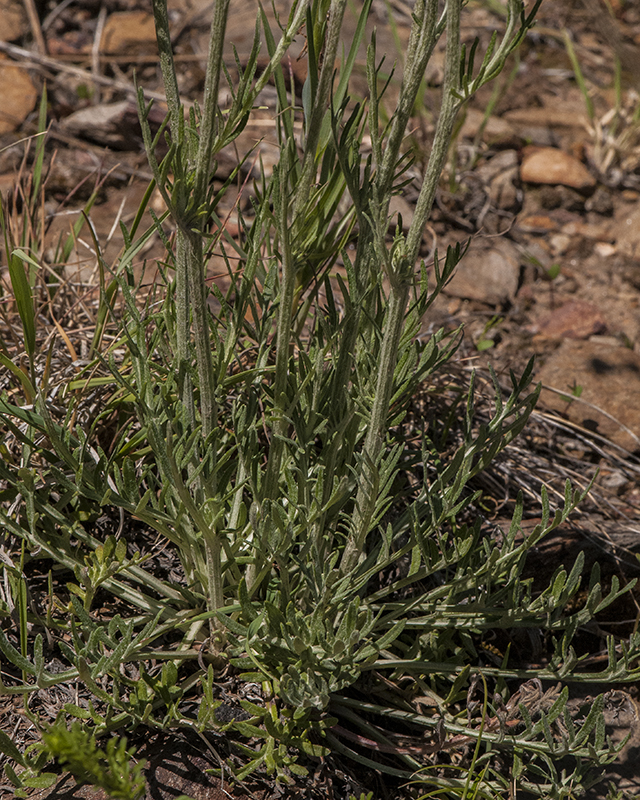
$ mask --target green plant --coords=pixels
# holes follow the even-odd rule
[[[620,57],[616,54],[614,67],[613,86],[615,94],[615,104],[603,114],[599,115],[573,43],[566,30],[563,39],[569,57],[576,81],[584,100],[587,122],[586,127],[592,141],[589,156],[591,162],[606,183],[637,186],[636,174],[640,160],[640,100],[637,92],[634,88],[624,95],[622,85],[622,68]]]
[[[536,270],[538,274],[549,286],[549,302],[552,309],[556,307],[556,296],[555,292],[557,279],[561,273],[561,263],[555,262],[547,266],[543,264],[534,256],[530,252],[525,252],[525,258]]]
[[[476,343],[476,347],[479,352],[492,348],[495,344],[494,339],[489,336],[488,335],[490,331],[500,325],[504,320],[504,318],[496,315],[493,315],[486,323],[481,334]]]
[[[4,731],[0,731],[0,749],[5,756],[12,760],[4,765],[4,771],[7,778],[13,787],[15,796],[19,798],[27,797],[30,790],[50,788],[58,779],[56,773],[43,771],[49,759],[41,741],[31,745],[22,752]],[[20,767],[19,774],[14,767]]]
[[[570,387],[571,391],[570,395],[561,395],[562,400],[566,402],[569,406],[576,398],[580,398],[582,394],[583,390],[583,386],[576,384],[574,379],[573,385]]]
[[[85,557],[85,566],[81,568],[77,567],[73,570],[78,583],[67,583],[68,590],[82,599],[84,608],[87,612],[91,609],[95,595],[100,586],[115,575],[126,571],[129,567],[140,563],[139,554],[135,554],[132,559],[126,559],[126,542],[121,538],[117,543],[114,536],[108,536],[104,544],[98,544],[93,552]]]
[[[629,793],[629,792],[623,789],[622,790],[617,787],[615,783],[611,782],[608,785],[607,800],[637,800],[638,795]]]
[[[60,764],[64,766],[79,780],[104,789],[110,797],[116,800],[139,800],[145,790],[145,783],[142,771],[145,761],[140,761],[131,767],[131,759],[134,753],[134,749],[126,750],[126,739],[109,738],[104,750],[97,747],[95,738],[76,722],[69,729],[61,723],[53,726],[43,734],[44,743],[50,755],[57,759]]]
[[[565,520],[581,497],[567,486],[563,506],[552,513],[545,493],[541,523],[519,540],[523,503],[519,497],[510,531],[500,541],[486,536],[476,506],[480,493],[470,484],[524,428],[540,389],[528,394],[532,363],[506,395],[494,375],[493,414],[481,423],[474,418],[475,380],[416,438],[406,422],[417,387],[430,385],[457,351],[461,333],[437,332],[423,344],[416,339],[420,321],[455,269],[464,250],[452,247],[429,268],[417,260],[458,111],[478,88],[496,76],[533,21],[517,0],[509,0],[504,35],[494,35],[476,67],[477,41],[468,51],[460,42],[460,1],[416,3],[398,104],[388,125],[379,124],[383,89],[373,36],[367,52],[368,103],[351,105],[347,88],[370,6],[365,2],[351,47],[334,75],[346,0],[295,2],[277,40],[264,9],[259,13],[252,52],[233,80],[221,58],[228,1],[219,0],[214,7],[203,107],[181,108],[164,2],[153,7],[169,111],[166,125],[153,138],[141,93],[140,114],[149,163],[168,212],[139,233],[151,188],[126,237],[112,280],[95,241],[101,268],[101,307],[91,366],[59,388],[67,409],[49,404],[47,373],[12,371],[30,397],[23,406],[7,395],[0,400],[8,459],[0,464],[5,530],[28,545],[28,560],[46,559],[56,564],[59,595],[46,619],[31,611],[31,623],[45,625],[69,667],[61,675],[46,668],[40,631],[18,649],[0,629],[0,650],[23,678],[7,682],[3,691],[27,695],[65,680],[79,680],[92,697],[87,709],[67,704],[61,737],[100,736],[132,725],[226,731],[238,738],[243,757],[228,762],[240,779],[260,767],[284,782],[305,771],[303,756],[335,751],[406,781],[416,773],[430,792],[496,795],[510,786],[494,760],[510,758],[513,780],[544,797],[558,780],[553,759],[572,757],[571,781],[583,781],[586,759],[610,760],[616,752],[604,739],[600,700],[578,720],[569,716],[566,690],[546,704],[507,689],[507,681],[590,680],[571,644],[575,631],[623,593],[616,581],[606,594],[594,568],[584,609],[564,611],[580,587],[582,560],[568,573],[561,567],[541,594],[521,575],[528,551]],[[275,84],[279,164],[255,183],[249,211],[238,210],[240,238],[231,239],[216,211],[221,198],[241,167],[217,190],[212,182],[217,154],[240,134],[269,79]],[[445,79],[438,122],[412,224],[388,238],[390,200],[407,181],[403,139],[429,57],[444,32],[447,38]],[[476,640],[484,631],[545,628],[553,645],[547,669],[482,668],[493,689],[486,713],[472,697],[478,672]],[[184,580],[163,580],[113,540],[99,541],[86,519],[113,508],[165,537],[179,554]],[[261,686],[260,700],[238,703],[248,717],[221,721],[214,683],[217,669],[227,667]],[[164,294],[143,297],[131,263],[155,232],[167,243],[167,263],[160,266]],[[474,782],[432,775],[421,760],[474,744]],[[298,110],[282,59],[302,24],[307,32],[309,69]],[[17,309],[26,342],[33,322],[33,294],[21,276],[34,255],[11,248]],[[640,635],[619,651],[611,641],[608,665],[596,679],[636,679]],[[422,713],[384,684],[406,676],[434,701],[434,714]],[[209,312],[205,265],[214,252],[227,263],[229,289],[210,288],[220,310]],[[81,384],[104,391],[103,409],[91,420],[82,407]],[[93,609],[96,588],[117,598],[119,611],[106,621]],[[420,731],[421,747],[401,747],[384,725]],[[111,322],[118,335],[112,350],[104,348],[102,334],[118,299],[123,312]],[[344,742],[353,739],[394,760],[373,760]],[[218,108],[219,84],[224,77],[232,95],[229,109]],[[260,35],[270,60],[257,76]],[[355,690],[369,683],[378,702],[365,701]],[[176,242],[168,241],[162,226],[171,220]],[[169,152],[156,155],[163,136]],[[122,667],[135,662],[135,678]],[[26,344],[33,366],[37,350]]]

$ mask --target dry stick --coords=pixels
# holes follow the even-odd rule
[[[215,4],[215,0],[211,0],[206,6],[197,8],[186,13],[179,24],[175,25],[172,24],[172,29],[170,33],[171,46],[175,46],[184,32],[189,29],[202,24],[202,27],[209,28],[209,23],[203,21],[208,19],[209,15]],[[197,56],[200,60],[204,60],[204,56]]]
[[[106,64],[114,65],[135,63],[136,65],[151,64],[157,64],[158,60],[158,53],[148,52],[147,53],[125,54],[101,54],[101,60]],[[59,62],[73,64],[77,66],[81,66],[85,64],[89,64],[91,60],[90,56],[83,52],[77,52],[73,53],[56,53],[55,57]],[[174,54],[174,61],[177,63],[191,63],[198,62],[202,64],[206,64],[206,54],[185,54]]]
[[[41,26],[42,31],[48,30],[57,17],[70,5],[76,0],[63,0],[63,2],[55,4],[55,7],[51,11],[44,19]]]
[[[104,27],[106,22],[107,14],[106,6],[102,5],[98,17],[97,24],[91,51],[92,73],[95,77],[100,74],[100,49]],[[94,102],[99,102],[100,98],[100,92],[99,85],[95,85],[95,89]]]
[[[4,52],[17,61],[18,65],[26,68],[43,66],[55,71],[73,75],[87,82],[91,82],[121,90],[135,96],[137,95],[136,87],[131,83],[116,80],[100,75],[94,75],[90,71],[71,65],[60,62],[50,57],[41,55],[0,40],[0,52]],[[143,88],[144,98],[166,102],[166,97],[164,93]],[[181,97],[180,102],[187,109],[193,105],[192,101]]]
[[[42,31],[36,7],[34,0],[23,0],[23,2],[27,15],[32,34],[34,38],[36,46],[39,52],[43,54],[47,52],[45,40]]]
[[[546,390],[567,398],[569,404],[576,402],[596,411],[620,427],[619,428],[631,437],[640,445],[640,437],[636,434],[628,427],[617,418],[598,406],[587,401],[579,396],[574,396],[570,395],[570,390],[562,390],[543,384],[543,388]]]

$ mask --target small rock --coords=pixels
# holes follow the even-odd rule
[[[615,220],[610,229],[611,237],[614,241],[618,252],[633,259],[640,260],[640,204],[636,203],[633,207],[622,206],[615,215]]]
[[[157,48],[154,20],[152,15],[144,11],[126,11],[112,13],[106,20],[101,42],[101,52],[107,54],[131,55],[156,52]]]
[[[503,210],[512,210],[518,206],[521,198],[521,191],[517,185],[518,179],[518,158],[515,150],[504,150],[480,165],[476,170],[476,175],[489,185],[489,197],[494,208],[499,208]]]
[[[551,266],[553,262],[553,253],[547,239],[532,239],[526,243],[523,251],[524,257],[525,271],[529,265],[535,269],[531,276],[531,280],[536,280],[539,276],[539,270],[546,272]]]
[[[11,42],[19,39],[25,35],[28,31],[29,27],[25,12],[23,3],[19,0],[0,0],[0,40],[7,42]]]
[[[562,233],[557,233],[549,236],[549,245],[554,256],[560,256],[567,252],[572,242],[572,238],[566,234]]]
[[[47,191],[55,196],[65,195],[75,190],[76,199],[84,199],[90,195],[94,189],[93,180],[86,181],[79,187],[80,181],[88,175],[93,174],[97,175],[101,168],[101,160],[99,156],[90,150],[72,149],[61,149],[56,154],[49,167],[47,182]],[[104,195],[101,191],[100,199],[104,200]]]
[[[542,185],[539,191],[539,198],[541,207],[547,210],[553,210],[561,208],[571,212],[583,212],[585,207],[585,198],[575,190],[563,185],[550,185]]]
[[[496,176],[491,183],[489,191],[489,197],[494,207],[506,211],[513,211],[518,209],[521,205],[522,191],[517,184],[518,182],[518,169],[515,167]]]
[[[389,205],[389,227],[390,231],[394,232],[398,221],[398,213],[402,218],[403,231],[407,232],[413,221],[414,215],[414,209],[401,195],[393,195]]]
[[[640,391],[640,356],[629,349],[596,342],[564,339],[561,345],[547,360],[537,377],[543,384],[566,393],[565,396],[543,389],[541,401],[546,407],[566,414],[570,420],[583,427],[609,438],[615,443],[632,451],[640,449],[640,406],[637,401]],[[581,387],[581,398],[571,398],[571,387]]]
[[[575,157],[556,148],[544,147],[546,148],[527,148],[520,170],[521,179],[525,182],[539,184],[560,184],[577,189],[586,189],[595,186],[596,181],[583,164]]]
[[[611,216],[614,211],[614,203],[610,191],[603,187],[598,187],[592,196],[585,201],[584,206],[587,211],[591,211],[604,216]]]
[[[527,107],[507,111],[502,117],[514,127],[527,126],[538,126],[546,129],[555,127],[564,128],[583,128],[585,119],[579,115],[569,114],[560,108],[542,107]]]
[[[19,174],[17,170],[13,172],[5,173],[0,173],[0,198],[4,201],[8,195],[15,187],[19,180]]]
[[[93,39],[92,32],[88,29],[84,27],[80,29],[65,31],[61,36],[48,35],[46,41],[49,55],[53,57],[60,56],[74,56],[87,55],[91,53]]]
[[[11,143],[5,141],[0,149],[0,174],[12,171],[18,171],[24,157],[24,147],[17,136],[5,138],[16,138],[18,141]]]
[[[507,143],[522,141],[513,127],[505,120],[499,117],[490,116],[486,122],[482,134],[482,140],[489,145],[503,145]],[[482,126],[485,122],[485,114],[478,109],[468,108],[466,112],[466,116],[460,132],[462,137],[469,139],[475,139]]]
[[[35,108],[38,94],[35,86],[26,70],[8,61],[5,56],[0,56],[0,85],[2,89],[2,101],[0,105],[0,134],[8,133],[19,128],[26,118]]]
[[[516,295],[519,283],[520,263],[519,253],[512,243],[502,237],[490,241],[474,240],[458,266],[453,278],[443,291],[451,296],[481,301],[491,305],[495,305],[513,301]]]
[[[256,151],[259,155],[258,159],[253,159],[253,164],[252,175],[258,179],[262,173],[267,178],[271,176],[274,166],[279,163],[281,154],[280,149],[276,144],[262,139],[256,146]]]
[[[62,120],[59,125],[60,129],[66,133],[76,137],[87,137],[100,144],[118,148],[123,146],[126,134],[124,122],[126,114],[130,107],[135,111],[135,107],[127,100],[109,104],[100,104],[80,109]]]
[[[546,233],[558,230],[560,226],[557,221],[546,215],[530,215],[518,220],[518,228],[522,231],[528,233]]]
[[[606,321],[598,308],[593,304],[580,300],[570,300],[541,319],[535,327],[535,332],[539,337],[551,338],[587,339],[591,336],[604,333],[607,328]]]
[[[541,208],[550,211],[562,207],[562,200],[556,186],[544,185],[539,189],[539,202]]]
[[[85,107],[71,114],[59,123],[60,129],[71,136],[89,139],[99,144],[120,150],[135,149],[141,145],[142,137],[136,104],[126,100],[115,103],[99,104]],[[162,103],[156,103],[152,108],[148,119],[153,134],[162,123],[167,112],[166,106]]]
[[[565,223],[562,227],[562,233],[571,236],[578,236],[584,239],[588,239],[602,241],[612,241],[612,234],[610,228],[610,224],[606,223],[602,224],[595,224],[585,223],[579,220],[571,220]]]
[[[613,255],[617,252],[615,246],[607,242],[602,242],[600,241],[595,243],[594,248],[594,252],[599,256],[603,258],[607,258]]]
[[[505,150],[498,153],[491,158],[483,161],[478,165],[475,171],[476,175],[481,178],[484,182],[489,183],[502,173],[518,167],[518,156],[516,150]]]
[[[628,478],[619,470],[611,470],[602,473],[599,477],[598,483],[611,491],[615,491],[618,492],[629,484]]]

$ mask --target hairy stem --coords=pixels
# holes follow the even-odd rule
[[[336,58],[347,0],[335,0],[330,4],[329,19],[325,40],[324,57],[316,94],[309,118],[307,122],[307,134],[301,174],[297,188],[293,211],[294,220],[301,215],[308,201],[316,172],[317,150],[322,128],[322,123],[329,105]],[[314,32],[310,31],[307,35],[312,36]]]
[[[387,431],[387,422],[399,347],[413,273],[413,266],[417,257],[420,237],[432,205],[451,135],[453,123],[459,106],[453,94],[458,85],[457,72],[460,54],[460,26],[461,0],[450,0],[447,4],[447,46],[443,101],[436,136],[438,146],[433,148],[420,197],[423,201],[421,210],[422,223],[414,221],[407,242],[389,260],[389,278],[390,282],[388,316],[384,332],[374,401],[363,450],[353,522],[341,561],[341,570],[344,575],[354,569],[363,553],[372,518],[376,510],[379,464]],[[405,75],[409,76],[403,86],[399,106],[403,108],[403,116],[410,111],[406,101],[417,92],[415,66],[423,63],[425,49],[430,54],[434,44],[435,12],[423,9],[416,36],[415,51],[410,43]],[[384,155],[374,199],[378,207],[378,216],[382,219],[383,203],[388,206],[398,152],[389,151],[391,141]],[[393,146],[399,148],[401,137],[396,132]]]
[[[196,159],[194,185],[193,194],[201,204],[206,201],[215,136],[217,132],[219,111],[218,106],[218,96],[225,34],[230,0],[216,0],[214,7],[210,36],[203,104],[203,113],[199,128],[199,142]]]
[[[461,0],[450,0],[447,4],[447,44],[446,48],[444,84],[441,109],[438,118],[433,144],[416,207],[413,221],[407,236],[407,256],[412,264],[416,261],[425,225],[431,212],[440,176],[444,167],[457,114],[463,102],[453,94],[459,89],[460,33]]]

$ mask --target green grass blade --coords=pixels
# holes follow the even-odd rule
[[[21,251],[14,251],[9,260],[9,274],[18,312],[22,325],[24,337],[25,348],[31,362],[35,354],[36,338],[35,315],[34,304],[31,287],[24,268]]]

